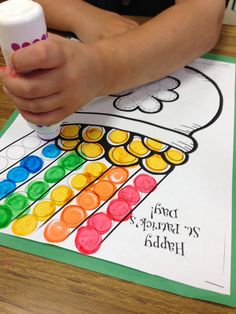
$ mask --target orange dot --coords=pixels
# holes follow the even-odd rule
[[[74,205],[70,205],[66,207],[65,207],[61,214],[60,219],[70,228],[74,228],[78,226],[87,216],[87,215],[84,209],[78,206]]]
[[[101,180],[94,185],[94,189],[95,193],[99,196],[101,200],[105,201],[105,200],[109,199],[116,190],[116,186],[111,182],[107,180]]]
[[[98,207],[100,203],[100,200],[98,196],[95,192],[88,190],[86,190],[84,191],[78,195],[77,199],[76,197],[77,204],[86,210],[92,210]]]
[[[69,233],[69,229],[66,223],[62,221],[58,220],[53,220],[52,222],[48,224],[44,231],[44,238],[49,242],[60,242],[64,241],[67,237]]]
[[[94,189],[95,183],[91,181],[93,183],[88,184],[90,185],[84,190],[89,191],[94,191]]]
[[[124,183],[127,179],[129,175],[129,173],[127,169],[125,168],[115,167],[111,169],[110,169],[107,174],[108,179],[112,182],[116,184],[120,184]]]

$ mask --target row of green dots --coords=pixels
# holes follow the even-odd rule
[[[16,216],[18,218],[21,218],[21,212],[22,216],[26,216],[30,210],[30,201],[34,201],[42,199],[49,193],[50,185],[59,181],[64,177],[67,171],[71,171],[76,168],[78,168],[84,163],[84,159],[76,153],[74,152],[63,157],[58,161],[58,165],[51,167],[45,172],[43,180],[36,180],[30,183],[26,186],[25,192],[26,194],[19,192],[14,193],[5,199],[4,204],[0,206],[0,228],[6,228]]]

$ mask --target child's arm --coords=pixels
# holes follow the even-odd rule
[[[11,77],[11,73],[2,73],[3,82],[7,89],[10,96],[26,119],[34,123],[46,125],[59,121],[89,101],[96,96],[113,93],[123,90],[161,78],[184,66],[195,58],[209,50],[215,45],[220,32],[225,4],[223,0],[176,0],[177,4],[139,27],[127,32],[88,44],[83,44],[61,38],[37,43],[15,52],[12,56],[12,63],[17,73],[16,77]],[[37,69],[42,69],[29,75],[22,74]]]
[[[43,7],[48,27],[57,30],[74,32],[83,42],[90,42],[112,36],[116,34],[128,31],[138,26],[138,24],[132,20],[112,12],[106,11],[91,5],[85,1],[81,0],[36,0]]]
[[[220,33],[225,6],[225,1],[221,0],[177,0],[175,5],[154,18],[145,23],[138,28],[127,33],[118,35],[114,38],[109,38],[99,42],[94,43],[94,47],[103,55],[103,62],[105,69],[107,86],[104,92],[109,93],[132,87],[158,79],[171,73],[184,66],[195,58],[203,54],[213,48],[217,41]]]

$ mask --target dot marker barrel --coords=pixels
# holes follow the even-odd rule
[[[0,44],[7,67],[10,66],[10,57],[11,53],[19,49],[26,47],[39,41],[47,39],[47,29],[43,9],[39,4],[31,0],[8,0],[0,3]],[[48,126],[37,126],[30,123],[30,127],[36,131],[39,137],[45,140],[51,140],[58,136],[60,131],[60,124],[56,124]]]

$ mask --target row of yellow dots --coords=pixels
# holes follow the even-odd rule
[[[182,151],[170,147],[156,140],[145,138],[143,142],[139,136],[134,136],[133,140],[126,147],[122,146],[129,141],[130,135],[128,131],[114,129],[108,132],[107,136],[107,140],[111,147],[108,154],[110,159],[115,165],[126,166],[131,166],[137,164],[140,158],[144,159],[143,164],[148,170],[154,173],[161,173],[167,171],[171,165],[180,165],[185,161],[186,157]],[[72,149],[78,147],[78,153],[90,160],[95,160],[100,158],[104,155],[105,150],[101,144],[97,143],[104,136],[105,132],[104,127],[94,126],[89,126],[83,129],[82,134],[83,139],[85,142],[80,143],[78,146],[79,140],[72,140],[77,137],[81,126],[75,125],[69,125],[63,127],[61,130],[61,136],[65,140],[61,139],[61,148],[65,150],[68,149]],[[165,159],[160,155],[164,153]]]

